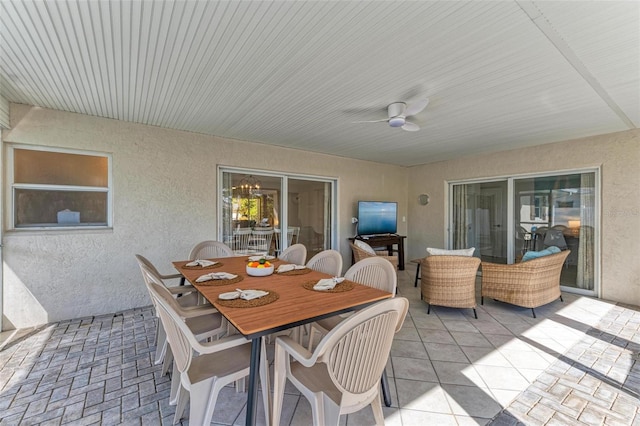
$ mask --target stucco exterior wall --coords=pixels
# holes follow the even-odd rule
[[[640,129],[490,154],[479,155],[409,168],[409,203],[407,208],[409,213],[408,258],[424,257],[426,247],[444,247],[446,218],[446,187],[448,181],[509,176],[524,174],[595,167],[601,168],[601,298],[640,305],[640,263],[637,258],[640,250],[640,139]],[[419,206],[417,198],[420,193],[430,194],[430,203],[426,206]]]
[[[400,218],[407,215],[407,169],[399,167],[209,136],[20,105],[11,104],[11,130],[3,132],[3,150],[10,143],[68,148],[111,153],[113,160],[113,229],[96,231],[8,231],[5,220],[3,240],[3,324],[4,329],[19,328],[60,320],[103,314],[150,304],[134,255],[139,253],[150,259],[164,274],[172,271],[170,261],[185,258],[193,244],[206,239],[216,239],[217,208],[216,203],[217,165],[241,167],[338,178],[338,241],[346,269],[350,264],[350,251],[346,239],[355,233],[350,218],[356,214],[356,200],[363,199],[398,201]],[[10,193],[5,177],[3,201],[5,216],[10,206]],[[406,233],[406,223],[399,221],[399,233]]]

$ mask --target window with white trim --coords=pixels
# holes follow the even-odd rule
[[[111,226],[111,157],[106,154],[16,146],[10,148],[9,165],[13,168],[10,174],[12,197],[12,228],[17,229],[50,228],[107,227]]]

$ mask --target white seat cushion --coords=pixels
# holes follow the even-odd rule
[[[429,255],[438,255],[461,256],[465,256],[469,257],[473,256],[475,250],[475,246],[467,249],[447,250],[446,249],[430,248],[430,247],[426,249]]]
[[[357,238],[354,242],[355,245],[368,253],[369,253],[372,255],[376,255],[376,253],[372,247],[368,244],[360,240],[357,240]]]

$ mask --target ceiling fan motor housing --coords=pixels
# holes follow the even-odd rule
[[[406,123],[404,114],[406,107],[406,103],[402,102],[396,102],[388,105],[388,114],[389,118],[388,122],[391,127],[402,127]]]

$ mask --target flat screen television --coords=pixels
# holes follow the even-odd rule
[[[397,230],[397,202],[363,201],[358,201],[358,235],[396,234]]]

